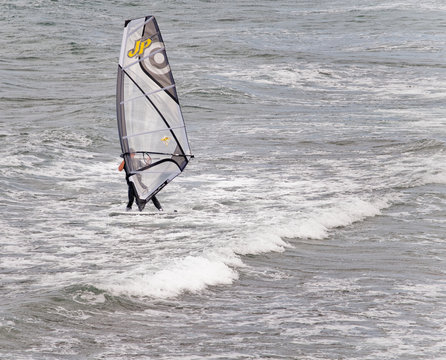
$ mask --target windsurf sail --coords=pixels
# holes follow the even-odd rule
[[[137,204],[140,211],[144,208],[145,204],[166,185],[183,171],[192,157],[185,125],[178,98],[176,87],[168,60],[164,43],[155,16],[146,17],[125,21],[118,69],[117,82],[117,119],[120,142],[129,186],[133,186]]]

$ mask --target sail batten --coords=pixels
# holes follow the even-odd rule
[[[125,168],[129,184],[134,187],[140,211],[147,202],[166,185],[183,171],[192,157],[185,126],[178,98],[176,87],[168,60],[163,40],[155,17],[151,16],[126,21],[122,41],[117,80],[117,116],[122,155],[125,161]]]
[[[142,136],[155,133],[158,132],[162,132],[168,130],[175,130],[183,128],[185,128],[185,126],[180,126],[182,127],[176,127],[164,128],[150,131],[134,134],[123,136],[123,139],[126,139],[137,136]]]
[[[165,87],[161,88],[148,93],[145,93],[141,95],[128,99],[125,100],[120,103],[123,104],[127,102],[135,100],[145,96],[149,96],[157,93],[158,92],[168,90],[176,86],[175,84]]]

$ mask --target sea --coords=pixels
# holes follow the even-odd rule
[[[254,359],[339,360],[446,359],[446,3],[442,0],[240,0],[112,1],[98,0],[3,0],[0,4],[0,356],[1,360]],[[154,14],[162,32],[180,100],[194,157],[184,172],[158,194],[164,213],[147,204],[146,210],[126,212],[127,186],[119,167],[121,151],[116,122],[116,78],[124,21]]]

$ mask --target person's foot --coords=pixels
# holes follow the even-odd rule
[[[128,206],[126,207],[126,211],[130,211],[132,208]]]

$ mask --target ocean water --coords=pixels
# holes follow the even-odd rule
[[[7,0],[0,3],[2,55],[0,59],[0,228],[0,359],[446,359],[446,5],[441,0],[229,1],[91,1]],[[158,195],[166,213],[158,215],[150,205],[143,213],[122,214],[127,200],[127,185],[118,170],[120,150],[115,118],[115,83],[124,19],[154,14],[161,29],[176,82],[192,148],[196,157],[182,173]]]

